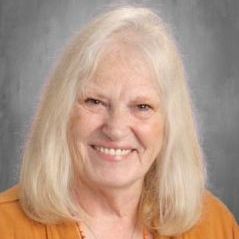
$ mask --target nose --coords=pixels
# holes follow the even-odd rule
[[[110,110],[104,122],[102,129],[102,131],[107,138],[113,141],[119,140],[125,138],[128,134],[130,129],[129,124],[129,117],[130,117],[127,111],[127,110],[121,108],[118,108]]]

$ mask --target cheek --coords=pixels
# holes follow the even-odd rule
[[[99,115],[94,114],[91,112],[87,111],[80,107],[76,108],[78,109],[74,109],[71,119],[70,128],[71,134],[78,142],[79,140],[82,141],[87,140],[88,137],[100,127],[103,121],[102,117]]]
[[[140,140],[144,146],[147,151],[147,149],[154,152],[151,153],[155,153],[158,154],[161,148],[163,139],[164,129],[164,124],[161,118],[160,120],[156,120],[146,123],[137,124],[140,125],[140,126],[137,131]]]

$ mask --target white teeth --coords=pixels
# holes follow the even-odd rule
[[[129,149],[119,149],[107,148],[99,146],[95,146],[94,148],[99,151],[106,154],[114,156],[124,156],[130,153],[132,151]]]
[[[121,155],[123,151],[124,150],[117,149],[115,152],[116,155]]]

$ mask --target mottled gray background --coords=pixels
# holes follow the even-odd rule
[[[205,154],[207,159],[210,179],[209,186],[227,205],[239,220],[239,113],[239,27],[239,0],[234,0],[158,0],[153,1],[133,1],[155,8],[171,26],[183,55],[192,92],[193,99],[197,109],[197,118]],[[37,106],[38,98],[43,85],[47,78],[53,64],[59,55],[63,46],[68,40],[81,26],[111,3],[115,3],[120,1],[54,0],[0,0],[0,32],[1,36],[0,45],[0,162],[0,191],[5,189],[17,182],[23,144],[34,112]]]

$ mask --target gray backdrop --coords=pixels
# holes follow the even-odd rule
[[[137,3],[143,3],[158,10],[163,18],[169,23],[182,51],[187,71],[192,96],[197,109],[197,118],[203,147],[207,160],[210,180],[209,185],[213,192],[220,197],[233,212],[238,220],[239,216],[239,175],[238,171],[239,162],[238,158],[239,152],[239,78],[239,0],[233,0],[156,0],[154,1],[133,1]],[[22,149],[27,132],[30,126],[31,119],[36,108],[40,91],[56,59],[65,43],[81,26],[111,3],[115,3],[120,1],[54,0],[0,0],[0,7],[1,14],[0,69],[0,191],[5,189],[17,182]]]

